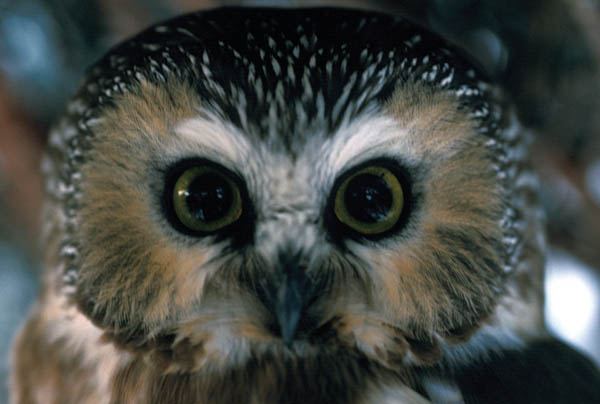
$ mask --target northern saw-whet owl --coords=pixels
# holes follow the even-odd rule
[[[543,233],[534,177],[527,163],[527,141],[503,92],[488,81],[455,47],[406,19],[371,12],[340,9],[265,9],[224,8],[187,15],[155,26],[114,48],[92,68],[51,134],[44,166],[47,194],[44,215],[45,278],[41,296],[16,341],[11,387],[13,403],[316,403],[551,402],[555,398],[594,397],[585,378],[598,372],[589,361],[545,335],[542,312]]]

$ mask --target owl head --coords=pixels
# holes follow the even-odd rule
[[[52,233],[60,235],[48,255],[60,273],[54,285],[116,345],[134,352],[151,352],[166,360],[173,370],[217,369],[267,357],[312,358],[330,354],[391,368],[438,362],[446,345],[463,343],[495,317],[523,246],[522,207],[514,203],[517,156],[512,153],[520,132],[499,91],[454,47],[403,18],[350,10],[218,9],[185,16],[160,24],[117,46],[92,67],[51,137],[46,165]]]

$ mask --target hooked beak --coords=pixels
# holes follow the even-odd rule
[[[275,314],[278,322],[280,334],[287,346],[290,346],[296,335],[307,302],[309,297],[309,281],[306,275],[304,268],[293,262],[287,262],[284,268],[284,274],[283,281],[277,293],[275,307]]]

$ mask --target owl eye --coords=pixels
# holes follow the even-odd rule
[[[175,181],[172,194],[172,204],[175,215],[182,225],[191,231],[209,233],[222,229],[238,220],[242,213],[242,200],[239,188],[232,178],[227,174],[215,167],[207,166],[195,166],[185,170]]]
[[[335,195],[333,209],[337,220],[363,235],[376,235],[391,229],[399,221],[404,205],[404,195],[402,187],[396,175],[384,166],[372,165],[358,170],[347,177],[340,185]]]

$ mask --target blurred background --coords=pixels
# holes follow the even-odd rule
[[[541,178],[550,249],[546,285],[547,294],[546,313],[550,330],[587,353],[600,363],[600,0],[372,0],[291,1],[143,0],[0,0],[0,404],[6,401],[5,379],[7,375],[10,340],[37,293],[40,249],[38,239],[42,186],[39,169],[48,129],[79,82],[84,70],[112,45],[153,23],[183,12],[222,5],[339,6],[368,8],[409,15],[466,49],[493,77],[507,88],[517,106],[521,121],[534,133],[533,162]]]

